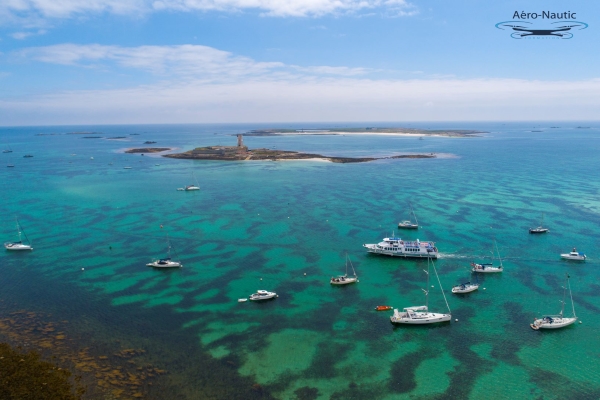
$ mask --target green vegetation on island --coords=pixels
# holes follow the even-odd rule
[[[133,148],[125,151],[125,153],[155,153],[172,150],[171,148]]]
[[[298,160],[315,159],[319,159],[337,163],[350,163],[367,162],[382,159],[415,158],[435,158],[434,153],[424,154],[407,154],[376,158],[372,157],[362,157],[356,158],[332,156],[325,156],[318,154],[297,152],[295,151],[275,150],[262,148],[249,150],[243,143],[243,139],[242,135],[238,135],[238,146],[215,146],[201,147],[182,153],[166,154],[162,157],[182,159],[205,160],[236,161],[258,160],[267,161]],[[127,152],[135,152],[131,150]]]

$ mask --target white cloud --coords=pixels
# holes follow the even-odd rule
[[[107,13],[121,15],[139,16],[147,13],[164,11],[193,12],[217,11],[226,12],[257,11],[266,16],[283,17],[317,17],[329,14],[354,13],[377,9],[381,9],[383,13],[401,16],[414,15],[417,11],[416,7],[406,0],[1,0],[0,5],[0,22],[10,22],[27,26],[39,26],[44,25],[47,19],[71,18],[77,16]]]
[[[27,48],[14,53],[13,55],[23,59],[63,65],[84,66],[94,66],[112,62],[119,66],[124,67],[144,70],[157,75],[168,76],[180,76],[201,78],[207,80],[217,80],[236,79],[241,77],[265,75],[285,77],[293,74],[354,76],[366,74],[373,71],[366,68],[358,68],[326,66],[315,66],[303,67],[285,64],[278,62],[259,62],[243,56],[236,56],[228,52],[200,45],[152,46],[126,47],[93,44],[89,45],[62,44],[53,46]]]
[[[535,81],[511,79],[461,79],[376,80],[360,78],[307,78],[274,79],[257,77],[236,82],[212,83],[196,80],[180,83],[170,82],[115,90],[69,91],[18,99],[0,101],[0,119],[5,125],[36,124],[150,123],[341,121],[411,121],[418,120],[441,121],[492,120],[592,120],[597,118],[600,107],[600,80],[570,81]]]
[[[67,69],[102,65],[109,73],[119,72],[124,68],[154,74],[156,83],[121,89],[61,91],[52,94],[30,95],[0,101],[0,120],[4,125],[37,124],[233,122],[346,121],[457,120],[518,120],[597,119],[600,108],[600,79],[572,81],[550,81],[507,79],[461,79],[451,76],[424,77],[419,79],[382,78],[382,71],[357,67],[335,66],[305,66],[289,65],[279,62],[262,62],[209,47],[197,45],[124,47],[116,46],[62,44],[53,46],[28,48],[7,56],[62,65]]]
[[[42,35],[46,33],[46,30],[39,30],[36,32],[32,31],[24,32],[16,32],[10,35],[10,36],[14,38],[14,39],[21,40],[25,39],[31,36],[38,35]]]

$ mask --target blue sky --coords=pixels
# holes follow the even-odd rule
[[[600,4],[587,1],[534,1],[286,0],[1,0],[0,5],[0,125],[122,123],[365,121],[535,120],[596,120],[600,114],[600,75],[596,43],[600,43]],[[590,24],[586,30],[575,31],[572,40],[517,40],[493,26],[498,22],[512,20],[514,12],[577,12],[577,20]]]

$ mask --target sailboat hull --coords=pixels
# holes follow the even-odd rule
[[[451,292],[457,294],[469,293],[478,290],[479,286],[480,285],[465,285],[463,286],[459,285],[452,288]]]
[[[179,262],[175,262],[171,261],[165,262],[162,263],[158,261],[154,261],[154,262],[146,264],[146,266],[150,267],[159,268],[179,268],[183,265]]]
[[[565,327],[571,325],[576,322],[578,318],[574,317],[570,318],[553,318],[552,322],[546,322],[542,319],[536,319],[532,325],[531,323],[531,327],[536,330],[539,329],[557,329]]]
[[[4,243],[4,248],[5,246],[6,250],[13,251],[29,251],[34,249],[31,246],[19,243]]]
[[[358,282],[358,278],[356,277],[339,277],[337,278],[331,278],[330,283],[333,285],[345,285],[354,283]]]
[[[432,324],[435,323],[447,322],[451,320],[451,314],[431,313],[421,313],[417,312],[417,313],[394,315],[390,319],[393,324],[416,325]]]

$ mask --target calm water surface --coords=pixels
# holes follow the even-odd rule
[[[401,153],[441,153],[438,159],[385,160],[352,165],[310,161],[251,162],[186,161],[121,153],[124,148],[142,147],[145,140],[157,141],[153,146],[187,149],[205,145],[235,145],[233,134],[265,125],[167,125],[0,128],[0,147],[14,150],[2,155],[1,177],[0,234],[4,241],[16,239],[15,214],[36,249],[28,254],[1,253],[0,299],[65,318],[88,322],[85,341],[102,346],[121,339],[142,348],[169,372],[170,387],[147,394],[149,398],[232,398],[271,397],[285,399],[510,398],[585,399],[600,398],[600,196],[600,130],[587,123],[414,124],[410,127],[482,129],[490,132],[478,138],[340,136],[245,137],[247,146],[307,151],[328,155],[381,157]],[[393,234],[398,222],[407,218],[411,203],[422,227],[416,232],[395,232],[406,239],[434,240],[442,255],[435,263],[456,322],[426,327],[394,327],[389,321],[390,312],[375,312],[373,307],[385,304],[400,308],[423,304],[427,262],[368,255],[361,246]],[[535,316],[558,312],[566,273],[570,275],[576,311],[583,323],[553,332],[534,332],[528,326]],[[489,259],[495,238],[506,271],[478,278],[485,289],[461,297],[448,293],[452,285],[469,280],[469,263]],[[165,256],[167,233],[185,268],[165,271],[144,267],[151,259]],[[361,282],[347,287],[331,287],[329,277],[343,272],[346,253],[351,258]],[[236,302],[261,288],[278,292],[279,299],[261,304]],[[446,312],[438,283],[433,281],[429,301],[432,311]],[[585,264],[562,261],[558,255],[575,247],[589,256]],[[527,229],[539,224],[543,212],[548,235],[529,235]],[[200,192],[179,192],[175,189],[198,181]],[[329,124],[278,125],[278,127],[315,128]],[[73,131],[98,132],[90,135],[65,135]],[[257,382],[263,391],[250,388]]]

